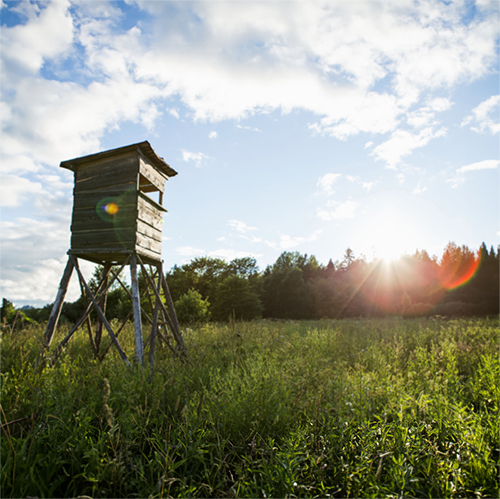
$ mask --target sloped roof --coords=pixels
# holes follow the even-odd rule
[[[143,155],[155,167],[168,178],[177,175],[177,172],[170,167],[164,160],[156,154],[148,141],[144,141],[142,142],[133,144],[114,149],[109,150],[98,153],[85,156],[64,161],[60,163],[60,167],[69,169],[75,171],[80,164],[105,158],[115,155],[128,152],[137,151]]]

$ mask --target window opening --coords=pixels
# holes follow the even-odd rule
[[[139,174],[139,190],[146,195],[155,202],[162,205],[162,192],[144,176],[141,174]]]

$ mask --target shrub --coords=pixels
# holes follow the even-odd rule
[[[417,302],[419,303],[412,304],[407,308],[404,309],[402,313],[403,317],[407,318],[410,317],[418,317],[426,315],[432,308],[431,304],[421,302]]]
[[[199,292],[191,289],[175,302],[175,308],[177,317],[180,323],[185,324],[200,323],[207,322],[210,317],[209,304],[208,299],[204,300]]]
[[[481,308],[481,304],[468,303],[457,301],[452,301],[454,302],[442,303],[437,305],[433,308],[432,313],[437,315],[450,316],[467,316],[480,315],[482,311]]]

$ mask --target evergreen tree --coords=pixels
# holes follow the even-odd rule
[[[238,320],[251,320],[260,317],[262,314],[263,307],[258,295],[252,288],[248,280],[241,276],[233,275],[225,278],[217,287],[215,294],[215,301],[212,308],[212,313],[214,320],[225,321],[232,317]]]
[[[12,302],[11,302],[5,298],[4,297],[2,301],[1,314],[1,320],[2,324],[11,324],[13,321],[16,314],[16,310]]]

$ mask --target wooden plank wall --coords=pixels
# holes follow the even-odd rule
[[[138,201],[137,241],[136,249],[140,252],[145,249],[147,255],[151,257],[154,255],[156,259],[161,260],[161,244],[162,240],[163,214],[153,203],[147,196],[139,196]]]
[[[144,161],[135,151],[86,164],[80,165],[75,173],[74,203],[71,230],[71,250],[80,254],[87,254],[98,261],[100,255],[106,255],[105,259],[109,259],[109,255],[134,250],[149,260],[161,261],[161,250],[163,215],[161,208],[146,196],[138,191],[138,179],[139,171],[145,177],[159,190],[163,193],[165,177]],[[119,207],[115,215],[108,213],[99,206],[114,202]]]
[[[146,161],[144,159],[142,156],[139,156],[139,173],[143,175],[155,188],[159,191],[163,193],[166,179],[159,171]],[[147,190],[143,192],[148,192]]]
[[[74,204],[73,210],[71,246],[72,250],[92,252],[94,250],[100,252],[107,251],[134,250],[136,242],[137,208],[137,181],[138,161],[137,152],[128,153],[106,158],[86,164],[79,165],[75,173]],[[118,210],[114,215],[105,211],[101,206],[108,203],[116,203]]]

